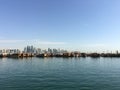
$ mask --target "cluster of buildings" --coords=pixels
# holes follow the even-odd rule
[[[0,50],[0,54],[16,54],[25,53],[23,54],[27,53],[31,54],[29,53],[34,54],[50,53],[56,54],[59,53],[64,53],[68,51],[66,50],[61,49],[63,50],[60,49],[52,49],[50,48],[43,50],[39,48],[35,48],[34,46],[27,46],[27,48],[26,46],[22,52],[20,49],[4,49]]]
[[[37,48],[33,46],[26,46],[22,52],[20,49],[4,49],[0,50],[0,57],[28,57],[39,56],[37,57],[42,56],[40,57],[45,56],[49,56],[62,55],[64,53],[68,53],[68,51],[67,50],[59,49],[52,49],[50,48],[43,50],[39,48]]]
[[[36,48],[32,46],[27,46],[27,48],[26,46],[22,52],[23,53],[29,53],[37,55],[38,54],[48,53],[49,54],[50,53],[55,54],[66,53],[67,51],[68,50],[55,49],[48,48],[48,49],[43,50],[39,48]]]
[[[6,49],[0,50],[0,57],[4,57],[15,58],[22,57],[20,58],[27,57],[94,57],[92,58],[101,57],[120,57],[120,54],[117,50],[116,53],[111,53],[113,52],[109,53],[80,53],[79,51],[69,52],[67,50],[59,49],[52,49],[50,48],[43,50],[39,48],[37,48],[33,46],[26,46],[23,51],[22,51],[18,49]]]
[[[0,50],[0,55],[1,55],[4,54],[2,55],[13,54],[17,54],[22,52],[18,49],[2,49],[4,50]]]

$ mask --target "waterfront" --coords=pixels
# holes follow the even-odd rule
[[[94,52],[88,53],[77,51],[70,51],[58,48],[59,49],[52,48],[54,49],[48,48],[49,49],[44,49],[44,50],[40,48],[37,48],[31,45],[32,46],[28,46],[23,49],[25,50],[13,49],[1,49],[0,52],[0,58],[21,58],[36,57],[41,57],[39,58],[43,57],[41,58],[48,57],[61,57],[65,58],[74,57],[90,57],[95,58],[106,57],[110,58],[109,57],[113,58],[111,57],[120,57],[120,54],[118,50],[115,51],[117,52],[111,52],[113,51],[109,52],[108,51],[106,52],[101,53],[99,52],[100,53]]]
[[[36,57],[32,58],[14,59],[8,58],[4,58],[0,59],[0,90],[119,90],[120,88],[120,59],[118,58],[34,58]]]

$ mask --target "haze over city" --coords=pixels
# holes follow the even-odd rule
[[[120,1],[118,0],[33,0],[0,0],[0,48],[19,48],[21,49],[25,47],[23,46],[29,45],[33,45],[37,47],[44,48],[61,48],[71,50],[92,51],[99,51],[97,52],[105,51],[110,50],[108,51],[113,51],[120,50],[120,41],[119,43],[120,34],[119,36],[120,30],[120,24],[119,26],[120,20],[120,7],[119,5]]]

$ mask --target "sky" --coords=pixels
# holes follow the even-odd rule
[[[29,45],[33,45],[37,47],[44,48],[61,48],[71,50],[79,50],[88,52],[91,51],[101,52],[106,51],[111,51],[120,50],[120,0],[0,0],[0,48],[24,48],[24,46]]]

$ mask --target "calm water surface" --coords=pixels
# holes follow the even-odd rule
[[[120,58],[100,58],[96,59],[90,58],[46,58],[37,58],[17,59],[12,59],[2,58],[4,59],[0,59],[0,90],[120,90]]]

